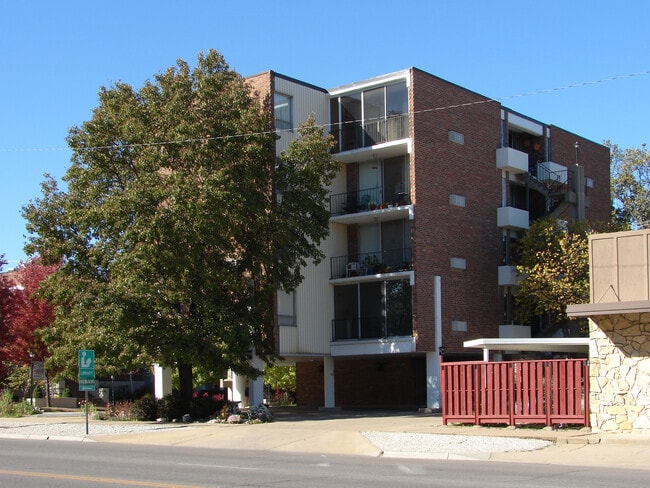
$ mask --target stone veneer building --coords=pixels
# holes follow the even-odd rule
[[[590,407],[592,428],[599,431],[650,433],[650,229],[606,234],[592,235],[589,240],[590,260],[590,304],[568,306],[568,314],[572,317],[588,317],[590,325]]]

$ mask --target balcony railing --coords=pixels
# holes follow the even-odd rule
[[[381,251],[340,256],[331,258],[331,279],[370,275],[374,275],[404,271],[408,271],[412,269],[411,255],[411,248],[404,248],[402,249]]]
[[[335,148],[335,152],[352,150],[407,138],[409,134],[409,121],[408,114],[402,114],[380,119],[373,119],[362,122],[348,122],[341,124],[336,124],[333,129],[332,133],[339,143],[337,148]]]
[[[409,193],[398,191],[395,189],[377,187],[356,191],[330,195],[330,211],[331,215],[339,215],[369,211],[385,207],[406,205],[410,204],[410,198]],[[403,185],[392,185],[401,187]]]
[[[559,165],[551,162],[547,162],[543,163],[538,163],[534,168],[532,176],[538,181],[542,182],[547,188],[550,194],[564,193],[570,189],[572,172],[565,168],[565,169],[554,170],[554,168],[563,168]]]
[[[332,341],[350,340],[377,339],[391,337],[408,336],[412,335],[412,321],[411,317],[405,316],[391,316],[383,317],[380,316],[376,317],[361,317],[338,319],[332,320]]]

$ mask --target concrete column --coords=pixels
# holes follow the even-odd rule
[[[239,403],[239,407],[243,407],[245,402],[245,393],[247,380],[246,377],[237,374],[233,372],[232,375],[232,401]]]
[[[440,355],[436,352],[426,352],[426,366],[427,388],[427,408],[435,410],[441,410],[442,406],[441,399],[440,376]]]
[[[164,368],[158,364],[154,364],[154,393],[156,398],[158,399],[162,398],[167,395],[172,393],[172,370],[169,368]]]
[[[256,406],[264,403],[264,386],[263,375],[261,375],[256,379],[250,378],[248,379],[249,401],[249,405]],[[253,348],[251,361],[251,365],[260,371],[264,371],[264,364],[259,357],[255,354],[255,350]]]
[[[335,380],[334,361],[333,357],[329,356],[324,358],[323,363],[324,387],[324,408],[335,408]]]

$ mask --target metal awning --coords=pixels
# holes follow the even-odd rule
[[[484,360],[489,360],[489,354],[490,350],[506,351],[527,351],[550,352],[569,352],[588,353],[589,347],[589,337],[580,337],[577,338],[491,338],[477,339],[463,342],[465,348],[482,348]]]

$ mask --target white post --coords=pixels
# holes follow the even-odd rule
[[[427,396],[427,408],[434,409],[442,409],[441,399],[440,378],[440,354],[442,345],[442,324],[441,301],[441,276],[434,276],[434,303],[435,313],[434,317],[435,333],[435,350],[426,353]]]
[[[427,393],[427,408],[435,410],[440,410],[442,407],[441,402],[440,379],[439,370],[440,372],[440,355],[436,352],[427,352],[426,355]]]
[[[324,408],[335,408],[335,382],[334,359],[331,357],[324,357],[323,362],[324,388]]]
[[[164,368],[158,364],[154,364],[154,392],[155,398],[160,399],[167,395],[172,393],[172,370],[169,368]]]
[[[264,387],[263,374],[256,378],[258,379],[248,378],[249,398],[249,406],[256,406],[264,403]],[[252,352],[251,365],[262,372],[264,368],[264,364],[256,354],[254,348]]]
[[[240,407],[244,406],[245,395],[246,383],[246,377],[232,372],[232,401],[238,403]]]

